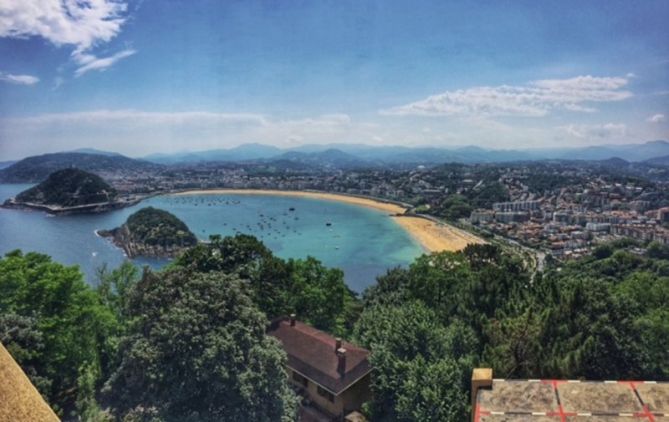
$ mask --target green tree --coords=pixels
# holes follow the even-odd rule
[[[332,332],[342,330],[344,321],[339,318],[343,315],[347,302],[353,295],[348,289],[343,279],[343,272],[338,269],[330,269],[323,266],[319,261],[312,257],[302,260],[290,260],[288,264],[291,276],[290,296],[291,300],[291,306],[302,319],[320,329]]]
[[[258,269],[265,260],[272,257],[271,251],[258,239],[250,235],[240,234],[233,237],[222,237],[218,235],[210,236],[210,244],[200,244],[188,250],[176,260],[174,266],[186,267],[198,272],[222,271],[228,273],[237,272],[244,278],[248,278],[249,274]]]
[[[377,305],[399,305],[405,302],[411,295],[409,288],[409,270],[400,267],[396,267],[377,277],[377,282],[366,289],[363,293],[363,303],[365,307]]]
[[[662,244],[658,242],[651,242],[647,248],[647,254],[650,258],[667,260],[669,257],[669,246]]]
[[[375,306],[365,309],[355,328],[355,339],[372,350],[370,361],[375,371],[371,386],[374,398],[368,408],[374,420],[401,421],[461,421],[467,418],[468,407],[466,397],[465,372],[472,363],[477,341],[473,335],[461,326],[454,326],[452,330],[445,328],[436,314],[419,301],[411,301],[399,306]]]
[[[396,408],[396,419],[403,421],[429,421],[442,422],[467,420],[468,394],[466,390],[459,385],[463,375],[462,371],[455,361],[449,358],[444,358],[431,361],[426,361],[421,355],[403,366],[403,379],[397,399]]]
[[[43,333],[38,328],[36,318],[23,316],[12,313],[4,313],[0,315],[0,343],[2,343],[17,362],[19,362],[23,370],[40,392],[48,392],[51,388],[52,380],[39,374],[40,360],[44,351]]]
[[[224,421],[247,420],[262,421],[291,420],[295,418],[296,404],[295,398],[288,386],[284,368],[286,358],[277,341],[265,335],[266,316],[259,312],[246,292],[246,288],[237,276],[220,272],[197,273],[180,267],[159,273],[146,271],[141,281],[131,288],[127,304],[127,312],[132,322],[120,345],[121,363],[107,383],[106,392],[117,416],[129,420],[198,421]]]
[[[541,363],[543,361],[541,340],[544,321],[528,307],[523,314],[516,316],[491,321],[486,328],[488,341],[484,354],[483,360],[494,369],[500,378],[529,378],[540,373]]]
[[[53,261],[46,255],[13,251],[0,260],[0,313],[3,317],[5,338],[20,364],[28,368],[41,392],[61,414],[71,411],[80,391],[78,380],[83,367],[93,367],[99,372],[103,362],[108,361],[114,351],[106,339],[115,334],[118,324],[112,312],[102,304],[97,293],[84,283],[82,274],[77,267],[66,267]]]
[[[469,263],[465,256],[460,253],[446,252],[442,252],[422,256],[416,259],[410,267],[408,289],[413,297],[421,300],[430,308],[437,310],[439,314],[446,319],[456,314],[462,303],[460,295],[464,286],[470,282],[472,274]]]
[[[102,301],[107,307],[115,312],[119,320],[124,320],[127,315],[124,314],[128,307],[126,302],[130,289],[137,283],[140,278],[140,271],[131,261],[125,261],[117,268],[109,270],[106,264],[97,269],[98,284],[96,290]]]
[[[199,272],[219,271],[235,275],[248,282],[250,289],[248,293],[259,308],[270,318],[297,312],[299,318],[321,329],[339,334],[344,334],[351,329],[354,320],[359,312],[359,304],[353,293],[347,288],[341,270],[327,268],[314,258],[283,260],[273,256],[271,252],[261,241],[250,235],[237,235],[233,237],[212,236],[209,244],[202,244],[190,249],[177,259],[173,266]]]
[[[474,208],[469,204],[468,199],[461,195],[449,195],[435,210],[438,215],[443,217],[448,220],[454,221],[461,218],[465,218],[469,217]]]
[[[290,291],[291,279],[291,272],[286,262],[280,258],[274,257],[272,253],[263,243],[253,236],[243,234],[239,234],[233,237],[222,237],[218,235],[211,236],[209,244],[200,244],[188,250],[174,262],[173,266],[187,268],[199,272],[221,271],[227,273],[236,274],[242,279],[247,280],[251,288],[249,293],[260,309],[266,314],[269,319],[294,312]]]

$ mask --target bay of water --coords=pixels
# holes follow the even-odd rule
[[[396,266],[404,266],[424,252],[410,235],[382,211],[329,200],[278,196],[225,194],[221,195],[200,194],[185,196],[160,196],[151,198],[132,207],[100,214],[50,216],[44,212],[0,209],[0,255],[15,249],[45,253],[57,261],[69,265],[79,265],[89,283],[96,285],[95,270],[106,263],[111,269],[119,265],[126,259],[122,251],[106,239],[96,236],[95,229],[110,229],[123,224],[129,215],[141,208],[151,206],[169,211],[186,223],[199,239],[207,240],[211,234],[232,235],[238,232],[256,236],[280,258],[302,258],[313,256],[328,266],[343,269],[347,283],[352,290],[359,292],[375,282],[375,277]],[[13,196],[32,185],[0,184],[0,202]],[[159,268],[169,261],[140,258],[132,260],[137,264]]]

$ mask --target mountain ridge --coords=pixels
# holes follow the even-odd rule
[[[380,146],[350,143],[309,144],[283,149],[277,147],[255,143],[242,145],[233,148],[171,154],[153,154],[142,158],[148,161],[173,164],[181,162],[185,163],[197,161],[252,161],[256,160],[289,159],[294,160],[303,156],[287,153],[321,154],[325,157],[328,151],[333,154],[345,153],[351,157],[371,164],[380,163],[391,164],[402,163],[433,164],[450,162],[473,163],[485,163],[555,159],[603,160],[623,156],[629,161],[637,162],[664,155],[669,155],[669,142],[664,140],[656,140],[637,144],[601,145],[582,147],[507,149],[488,149],[473,145],[452,147],[430,147]],[[182,162],[178,157],[187,157]]]
[[[0,170],[0,182],[9,183],[36,183],[46,179],[53,172],[67,168],[74,168],[98,174],[116,172],[120,170],[135,172],[158,168],[158,164],[131,158],[121,155],[97,154],[77,152],[61,152],[28,157],[16,162],[9,166]]]
[[[191,165],[199,163],[222,162],[273,164],[327,169],[336,168],[343,169],[381,167],[385,165],[434,165],[448,163],[479,164],[550,160],[563,160],[600,161],[624,157],[625,162],[646,165],[667,165],[669,158],[669,141],[656,140],[638,144],[602,145],[574,148],[514,149],[487,149],[476,146],[464,146],[448,148],[433,147],[383,146],[359,144],[344,144],[304,145],[286,149],[255,143],[245,144],[232,148],[193,152],[151,154],[142,158],[131,158],[114,152],[83,149],[90,152],[61,152],[28,157],[0,169],[0,182],[9,183],[39,182],[55,171],[63,168],[74,167],[100,174],[111,174],[121,170],[127,172],[140,172],[173,165]]]

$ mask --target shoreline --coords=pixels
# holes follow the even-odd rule
[[[298,197],[336,201],[375,209],[393,214],[403,214],[407,208],[394,203],[381,201],[359,196],[312,191],[289,191],[265,189],[205,189],[203,190],[189,190],[172,194],[170,195],[180,196],[208,194],[249,195],[260,195],[275,196]]]
[[[449,224],[441,222],[437,223],[429,219],[420,216],[411,215],[391,216],[391,218],[404,229],[428,252],[455,251],[462,250],[469,244],[480,244],[485,243],[485,241],[470,233]]]
[[[145,198],[139,198],[131,200],[126,200],[70,206],[63,206],[25,202],[16,201],[15,198],[9,198],[0,204],[0,208],[26,210],[33,210],[42,211],[52,215],[56,215],[96,213],[100,213],[132,206],[142,201]]]
[[[264,189],[204,189],[202,190],[190,190],[167,194],[178,196],[211,194],[282,196],[317,199],[334,201],[371,208],[388,213],[390,218],[410,235],[426,252],[455,251],[463,249],[468,243],[486,243],[474,235],[446,223],[436,222],[421,216],[409,215],[404,215],[408,208],[395,203],[365,197],[342,194],[311,191],[287,191]]]

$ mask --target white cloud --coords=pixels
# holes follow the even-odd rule
[[[661,123],[665,122],[666,119],[664,114],[658,113],[659,114],[655,114],[647,118],[647,122],[654,123]]]
[[[75,76],[78,77],[91,70],[103,71],[112,66],[113,64],[122,59],[130,56],[136,53],[136,50],[132,49],[127,49],[110,56],[100,58],[94,55],[82,53],[73,55],[76,62],[80,65],[75,72]]]
[[[58,46],[65,45],[74,45],[80,52],[88,49],[101,42],[107,42],[117,35],[126,19],[122,16],[128,7],[124,2],[113,0],[3,0],[0,16],[0,37],[25,38],[33,36],[39,36]]]
[[[8,73],[0,72],[0,81],[18,85],[33,85],[39,82],[40,79],[37,77],[29,75],[16,75]]]
[[[517,116],[540,117],[555,109],[563,109],[580,112],[594,112],[594,108],[583,105],[583,103],[620,101],[632,96],[631,92],[622,89],[628,82],[628,78],[616,77],[595,77],[588,75],[565,79],[538,80],[522,86],[514,86],[504,85],[496,87],[481,86],[462,90],[444,92],[419,101],[381,111],[381,114],[398,115],[449,116],[453,115],[487,117],[492,116]]]
[[[256,125],[263,125],[267,124],[266,118],[259,114],[247,113],[220,113],[200,111],[178,112],[151,112],[128,109],[120,110],[101,110],[82,112],[56,113],[48,113],[29,117],[9,118],[3,119],[8,124],[26,124],[36,126],[71,125],[87,125],[108,124],[132,126],[144,125],[149,127],[169,124],[174,125],[197,124],[244,123]]]
[[[108,42],[118,34],[126,19],[127,3],[121,0],[2,0],[0,15],[0,37],[25,38],[36,36],[44,38],[56,46],[74,46],[72,58],[78,66],[74,75],[79,76],[91,70],[104,70],[123,58],[134,54],[135,50],[127,49],[107,57],[98,57],[89,52],[97,45]]]
[[[592,125],[580,124],[578,125],[574,124],[558,127],[573,137],[574,137],[586,140],[614,140],[622,138],[626,136],[628,130],[626,124],[616,123],[608,123]]]
[[[576,112],[593,113],[597,111],[597,109],[595,108],[589,107],[576,104],[569,103],[562,106],[567,110]]]

